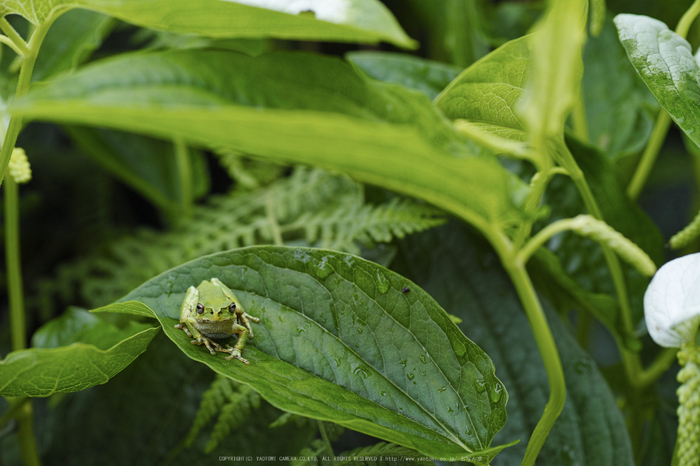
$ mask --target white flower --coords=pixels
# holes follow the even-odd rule
[[[685,343],[694,341],[700,321],[700,253],[696,253],[673,260],[667,263],[659,269],[646,291],[644,298],[645,319],[649,333],[656,343],[665,347],[680,347]]]

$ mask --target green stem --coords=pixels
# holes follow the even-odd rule
[[[5,233],[6,269],[9,300],[11,335],[13,352],[26,348],[26,325],[24,309],[20,254],[19,233],[19,213],[18,186],[12,177],[8,177],[4,185]]]
[[[629,198],[635,200],[638,198],[650,174],[670,127],[671,119],[670,115],[662,108],[657,118],[653,132],[628,187],[627,192]],[[676,28],[676,34],[684,38],[687,36],[690,27],[700,12],[700,0],[696,0],[684,14],[680,20]]]
[[[677,25],[675,32],[680,36],[684,38],[687,37],[688,32],[692,24],[700,12],[700,0],[696,0],[691,6],[684,14]]]
[[[524,245],[518,253],[518,260],[524,264],[528,261],[531,256],[552,237],[557,234],[566,231],[571,230],[574,220],[570,218],[567,218],[551,223],[541,230]]]
[[[176,164],[180,182],[181,208],[182,214],[185,219],[191,218],[193,206],[193,192],[190,153],[187,145],[182,139],[177,139],[174,143],[175,148]]]
[[[639,388],[643,388],[653,383],[657,380],[669,369],[676,359],[677,352],[675,348],[666,348],[659,354],[649,367],[640,374],[636,382]]]
[[[33,432],[33,411],[31,401],[23,404],[18,414],[17,419],[19,427],[18,430],[18,436],[20,444],[20,451],[23,459],[26,466],[40,466],[41,462],[39,458],[35,438]]]
[[[550,394],[542,416],[538,422],[532,434],[528,443],[522,465],[527,466],[533,465],[553,425],[563,409],[566,397],[566,388],[563,370],[556,345],[542,307],[526,269],[525,264],[519,257],[512,254],[512,244],[502,233],[492,233],[489,237],[514,285],[527,316],[540,352],[548,378]]]
[[[583,92],[582,88],[579,92],[579,96],[578,101],[573,110],[572,115],[572,120],[574,132],[576,134],[577,138],[584,142],[589,143],[589,133],[586,115],[585,104],[583,98]]]
[[[21,67],[15,94],[16,99],[27,93],[31,83],[31,77],[41,44],[45,36],[53,22],[60,14],[56,14],[37,27],[28,44]],[[22,125],[21,118],[12,116],[0,152],[0,182],[1,184],[6,173],[10,158]],[[0,22],[0,26],[7,35],[8,32],[3,25],[3,20],[9,27],[9,23],[3,18]]]
[[[5,181],[4,186],[5,239],[7,285],[9,298],[11,336],[13,352],[26,348],[26,318],[24,310],[24,305],[20,253],[18,186],[10,175]],[[21,453],[26,465],[40,465],[33,430],[32,410],[31,401],[23,404],[16,414],[16,418],[19,426],[18,435]]]
[[[28,402],[30,399],[26,397],[21,397],[19,398],[6,398],[6,399],[10,405],[8,409],[0,418],[0,430],[2,430],[13,418],[17,417],[20,410],[26,402]]]
[[[0,42],[3,43],[12,49],[17,55],[22,56],[23,56],[24,52],[12,41],[6,36],[0,35]]]
[[[19,55],[26,55],[28,52],[28,45],[24,40],[16,31],[7,20],[8,19],[4,18],[0,18],[0,28],[5,34],[9,40],[13,43],[16,48],[20,50]]]
[[[662,108],[658,117],[650,139],[645,149],[631,181],[630,182],[627,189],[627,194],[630,199],[635,200],[638,198],[651,172],[667,134],[671,121],[670,115]]]
[[[334,454],[330,440],[325,429],[324,423],[322,421],[318,421],[318,425],[320,433],[325,444],[330,458],[330,464],[333,466],[335,465]]]

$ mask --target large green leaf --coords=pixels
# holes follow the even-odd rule
[[[616,16],[615,21],[621,41],[631,62],[659,103],[679,126],[696,144],[700,144],[700,106],[700,85],[698,81],[700,70],[691,50],[690,44],[660,21],[644,16],[623,14]]]
[[[408,237],[401,242],[397,268],[426,289],[446,310],[462,319],[460,326],[468,336],[485,348],[495,361],[499,377],[509,388],[508,421],[495,440],[508,441],[519,438],[521,443],[503,451],[494,462],[494,466],[520,464],[530,435],[546,403],[549,389],[545,370],[532,332],[517,295],[498,258],[486,242],[463,225],[454,223]],[[544,302],[546,314],[559,351],[566,380],[567,401],[536,461],[539,466],[564,466],[633,465],[632,451],[623,415],[618,408],[615,398],[593,360],[577,343],[564,322]],[[459,260],[455,260],[455,251],[459,251]]]
[[[19,14],[37,26],[60,11],[75,8],[84,8],[106,14],[137,25],[155,29],[217,37],[247,37],[252,38],[269,37],[305,40],[325,40],[374,43],[385,40],[402,47],[414,48],[416,44],[403,31],[387,8],[377,0],[306,0],[291,2],[283,2],[271,0],[103,0],[7,0],[0,4],[0,15]]]
[[[497,136],[518,141],[526,141],[525,127],[517,112],[516,106],[523,94],[531,73],[532,65],[529,49],[529,37],[526,36],[506,43],[462,72],[435,100],[436,105],[452,120],[464,119],[484,130]]]
[[[429,99],[434,99],[460,72],[459,68],[440,62],[424,59],[411,55],[386,52],[375,52],[361,51],[346,54],[346,58],[374,79],[386,82],[400,84],[406,87],[422,91]]]
[[[35,89],[13,107],[15,114],[55,121],[107,126],[169,138],[177,137],[210,147],[225,147],[280,161],[317,165],[346,173],[360,180],[424,199],[454,213],[484,229],[494,224],[513,223],[524,216],[509,197],[511,177],[495,160],[472,157],[472,146],[455,131],[424,95],[399,86],[382,83],[361,76],[349,65],[337,59],[302,53],[275,53],[254,58],[233,52],[184,50],[158,53],[134,54],[104,61],[65,78]]]
[[[126,367],[145,350],[159,329],[143,324],[131,323],[124,328],[120,329],[93,316],[86,316],[84,311],[71,311],[49,323],[38,331],[34,341],[41,346],[66,345],[57,347],[41,347],[11,352],[0,364],[0,395],[11,396],[45,397],[53,394],[78,391],[106,382]],[[124,304],[116,304],[116,308],[125,308]]]
[[[393,272],[355,256],[317,249],[274,247],[252,247],[207,256],[173,269],[153,279],[122,299],[132,303],[131,311],[142,316],[149,312],[160,321],[166,334],[188,356],[233,379],[250,385],[272,404],[287,411],[329,421],[415,449],[429,456],[454,459],[469,456],[481,456],[484,464],[501,448],[488,451],[492,438],[505,423],[505,405],[508,397],[504,387],[496,377],[489,357],[462,334],[442,309],[422,290]],[[187,287],[216,276],[235,291],[244,307],[262,322],[253,326],[256,338],[243,351],[251,366],[210,354],[205,348],[191,345],[188,337],[174,326],[179,320],[179,308]],[[125,312],[121,304],[104,307],[101,311]]]

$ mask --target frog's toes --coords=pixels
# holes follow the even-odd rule
[[[233,349],[230,356],[226,357],[225,359],[229,361],[235,358],[247,365],[250,365],[249,361],[241,357],[241,351],[237,349]]]
[[[184,323],[180,323],[173,326],[177,329],[179,329],[184,330],[187,336],[191,338],[192,336],[192,334]]]

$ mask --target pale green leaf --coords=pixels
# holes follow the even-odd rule
[[[149,281],[125,297],[139,313],[148,306],[163,327],[165,333],[188,356],[209,366],[216,372],[251,386],[279,409],[335,423],[412,448],[432,457],[456,459],[465,456],[481,456],[484,463],[501,448],[487,451],[493,437],[505,422],[506,390],[496,377],[489,357],[462,334],[444,311],[422,290],[395,273],[358,257],[324,250],[267,246],[247,248],[206,256],[171,270]],[[213,357],[205,348],[192,345],[183,331],[173,328],[179,321],[179,309],[187,287],[217,276],[233,290],[249,313],[260,318],[261,322],[252,326],[256,336],[246,347],[243,354],[250,362],[249,367],[237,361],[226,361],[221,353]],[[99,309],[103,312],[127,312],[118,304]],[[410,293],[401,292],[404,287],[410,287]]]
[[[92,53],[101,45],[103,40],[112,30],[117,22],[113,18],[87,10],[74,10],[63,15],[54,22],[43,42],[32,75],[32,81],[38,81],[43,80],[63,72],[72,71],[89,58]]]
[[[242,0],[238,1],[210,0],[5,0],[0,5],[0,15],[19,14],[34,24],[39,25],[66,10],[74,8],[85,8],[115,17],[124,21],[153,29],[218,37],[262,38],[267,37],[286,39],[376,43],[382,40],[388,41],[402,47],[415,48],[416,43],[407,36],[386,7],[377,0],[305,0],[292,2],[269,0]]]
[[[439,96],[435,99],[435,103],[447,117],[453,120],[465,120],[488,133],[498,137],[521,142],[527,140],[524,123],[517,112],[517,105],[522,97],[531,73],[532,62],[529,50],[530,37],[526,36],[506,43],[465,70],[445,88]]]
[[[131,323],[122,329],[80,311],[73,310],[56,319],[37,331],[34,342],[42,347],[11,352],[0,363],[0,395],[7,396],[47,397],[53,394],[80,391],[106,382],[125,368],[144,351],[159,329],[143,324]],[[132,308],[125,304],[115,304],[116,308]],[[56,344],[65,345],[50,348]]]
[[[583,72],[582,48],[586,38],[587,0],[549,1],[549,6],[530,38],[530,50],[533,58],[532,65],[532,79],[530,80],[526,96],[521,104],[520,111],[536,149],[540,151],[545,150],[544,141],[549,138],[561,138],[568,115],[580,96],[580,83]]]
[[[510,198],[511,177],[495,160],[474,157],[471,145],[456,132],[424,95],[398,86],[381,83],[359,76],[351,66],[336,59],[302,53],[275,53],[254,58],[232,52],[188,50],[123,56],[92,65],[73,75],[37,88],[14,106],[13,111],[26,117],[55,121],[105,126],[169,138],[180,137],[190,142],[216,148],[223,147],[280,161],[316,165],[346,173],[361,181],[375,184],[426,200],[458,215],[482,229],[490,225],[516,223],[523,215]]]
[[[696,60],[687,41],[672,31],[663,22],[644,16],[622,14],[615,17],[615,23],[618,29],[620,39],[627,52],[628,57],[661,106],[666,110],[677,124],[696,144],[700,144],[700,106],[700,85],[698,81],[700,71]]]

